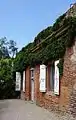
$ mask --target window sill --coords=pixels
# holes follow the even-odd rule
[[[54,93],[54,91],[48,91],[47,90],[46,95],[51,96],[56,96]]]
[[[54,100],[55,97],[56,99],[56,96],[53,91],[47,91],[45,95],[45,99],[50,100]]]

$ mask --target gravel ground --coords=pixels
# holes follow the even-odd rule
[[[76,118],[74,118],[71,116],[67,114],[66,115],[58,114],[54,112],[50,112],[47,110],[43,108],[39,107],[34,104],[33,104],[30,102],[28,102],[20,100],[1,100],[0,103],[0,120],[76,120]]]

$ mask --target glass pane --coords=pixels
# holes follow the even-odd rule
[[[53,63],[51,66],[50,79],[50,86],[51,90],[54,90],[54,80],[55,68]]]
[[[34,70],[31,70],[31,79],[34,79]]]

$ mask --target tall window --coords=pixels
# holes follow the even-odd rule
[[[55,67],[54,62],[52,65],[51,63],[50,72],[50,90],[53,91],[54,91],[54,81],[55,71]]]
[[[34,68],[31,68],[31,79],[34,79]]]
[[[58,59],[57,61],[53,62],[53,63],[48,65],[47,68],[47,91],[48,93],[53,93],[54,91],[54,94],[59,95],[59,69],[57,65],[58,65],[59,61]],[[52,91],[53,92],[51,92],[51,91]]]

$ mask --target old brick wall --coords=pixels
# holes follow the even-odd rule
[[[69,109],[70,113],[71,113],[76,116],[76,41],[75,44],[73,47],[73,54],[71,56],[71,73],[72,77],[71,78],[72,84],[71,87],[72,85],[72,90],[70,96],[70,100]]]
[[[75,44],[72,48],[68,49],[67,49],[64,60],[64,67],[63,76],[61,80],[60,91],[59,106],[60,110],[64,110],[63,109],[70,113],[71,113],[76,116],[76,41]]]
[[[51,108],[51,109],[55,109],[58,108],[58,100],[59,100],[59,97],[58,96],[52,95],[50,94],[50,92],[42,93],[40,92],[39,87],[40,86],[40,83],[39,83],[39,76],[40,76],[40,65],[38,65],[35,67],[35,96],[36,96],[36,104],[42,107],[45,107],[45,108]],[[47,70],[47,83],[46,83],[46,86],[47,86],[47,91],[49,90],[48,76],[49,77],[48,70]],[[56,106],[54,107],[54,106]],[[55,107],[57,107],[55,108]],[[49,68],[49,67],[48,67]]]
[[[46,93],[40,93],[39,88],[39,76],[40,72],[39,69],[39,65],[35,67],[35,91],[36,103],[41,106],[43,106],[48,109],[58,110],[70,112],[74,114],[76,113],[76,61],[74,61],[76,58],[73,58],[74,54],[74,52],[73,48],[70,48],[66,50],[66,53],[64,59],[64,65],[63,76],[60,81],[60,95],[58,96],[51,92],[49,88],[49,82],[48,84],[49,79],[48,81],[49,77],[49,66],[48,64],[47,71],[47,82],[46,86],[47,88]]]
[[[60,81],[60,91],[59,104],[59,109],[65,111],[65,110],[68,111],[69,107],[70,99],[70,95],[72,91],[73,79],[72,81],[73,77],[71,65],[72,65],[71,58],[72,53],[73,55],[73,50],[74,49],[70,48],[68,49],[67,49],[65,54],[64,61],[63,77],[62,78]]]
[[[34,70],[35,70],[34,73],[34,89],[35,87],[34,91],[35,95],[35,99],[37,102],[37,98],[39,86],[39,67],[37,65]]]
[[[75,45],[71,48],[67,49],[64,57],[64,64],[63,75],[61,79],[60,80],[60,94],[59,96],[55,95],[50,89],[49,84],[50,75],[49,77],[50,71],[50,66],[49,63],[47,67],[47,71],[46,75],[47,77],[46,86],[46,93],[41,93],[39,89],[40,83],[39,84],[40,69],[40,65],[36,65],[35,67],[34,76],[34,93],[36,104],[42,107],[45,107],[46,109],[57,110],[66,111],[75,115],[76,115],[76,42]],[[25,98],[26,100],[30,100],[31,98],[31,87],[30,72],[30,68],[29,66],[26,70],[26,81]]]
[[[26,84],[25,91],[25,98],[26,100],[30,100],[31,98],[31,86],[30,73],[30,67],[27,67],[26,70],[26,82],[25,86]]]

